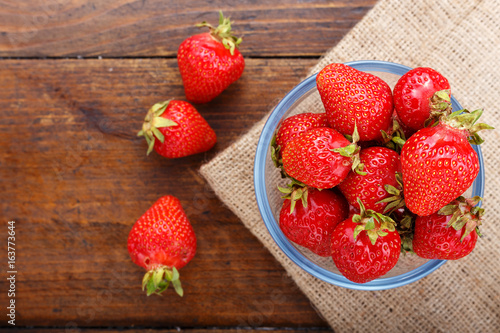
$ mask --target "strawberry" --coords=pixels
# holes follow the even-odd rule
[[[391,218],[371,210],[366,210],[360,200],[360,214],[353,215],[342,222],[334,229],[331,240],[332,248],[332,258],[334,263],[342,275],[351,281],[358,283],[365,283],[375,279],[385,274],[395,266],[399,258],[401,247],[401,240],[399,235],[395,228],[395,223]]]
[[[185,266],[194,256],[196,252],[196,237],[193,229],[178,199],[171,195],[160,197],[135,223],[129,233],[128,242],[128,250],[133,262],[147,270],[143,279],[142,288],[147,290],[148,296],[154,293],[159,294],[166,290],[171,281],[177,293],[182,296],[183,292],[179,278],[178,270]]]
[[[415,131],[425,127],[426,123],[443,115],[449,114],[451,110],[451,94],[449,82],[444,76],[432,68],[424,67],[419,67],[411,70],[400,77],[393,90],[394,105],[399,117],[404,124]]]
[[[276,146],[281,147],[281,151],[284,148],[287,142],[301,135],[308,130],[313,128],[320,127],[327,127],[328,125],[326,115],[325,113],[300,113],[287,118],[283,121],[278,130],[276,134]]]
[[[390,127],[393,108],[392,91],[386,82],[373,74],[362,72],[344,64],[334,63],[322,69],[318,74],[316,80],[318,90],[327,114],[329,125],[344,135],[350,135],[356,125],[358,130],[361,141],[377,140],[382,138],[381,130],[386,130]]]
[[[359,147],[354,143],[349,142],[346,138],[334,129],[326,127],[320,127],[308,130],[302,135],[288,142],[282,154],[283,168],[287,175],[309,186],[321,189],[331,188],[339,184],[347,175],[351,168],[357,169],[358,165],[356,158]]]
[[[493,128],[485,124],[474,124],[482,114],[482,110],[477,110],[471,113],[460,109],[439,122],[436,126],[420,129],[405,142],[401,152],[402,173],[405,201],[408,208],[414,213],[420,216],[431,215],[465,192],[471,186],[479,171],[479,162],[477,154],[467,140],[477,144],[482,142],[476,131]]]
[[[271,156],[276,167],[282,168],[281,154],[287,142],[301,135],[310,129],[320,127],[325,127],[328,125],[326,115],[325,113],[301,113],[289,117],[284,120],[275,134],[271,143]]]
[[[139,131],[138,136],[144,136],[148,144],[147,155],[154,149],[159,154],[167,158],[178,158],[207,151],[215,145],[216,141],[216,134],[210,126],[194,107],[188,102],[176,100],[170,100],[153,105],[146,115],[141,131]]]
[[[439,212],[426,216],[417,217],[415,223],[415,229],[413,239],[413,250],[419,256],[428,259],[435,259],[454,260],[462,258],[471,253],[476,244],[479,232],[478,227],[481,223],[484,210],[476,206],[482,198],[476,197],[466,200],[463,196],[459,198],[443,208]]]
[[[231,34],[231,22],[228,18],[224,18],[222,12],[220,12],[219,25],[216,29],[206,22],[197,24],[198,27],[208,27],[210,32],[198,34],[190,37],[185,40],[180,44],[177,55],[178,64],[184,87],[187,100],[196,103],[207,103],[216,97],[230,85],[241,77],[245,66],[244,58],[237,48],[241,42],[241,38],[237,38]]]
[[[359,209],[359,205],[357,201],[359,199],[363,202],[366,208],[382,213],[387,205],[387,202],[379,202],[392,196],[385,188],[386,184],[401,190],[396,178],[396,173],[401,173],[401,164],[399,154],[392,150],[384,147],[369,147],[371,148],[361,149],[359,156],[362,164],[364,165],[362,174],[351,171],[343,181],[338,186],[343,195],[345,196],[349,204]]]
[[[331,234],[336,225],[347,218],[349,211],[349,206],[345,198],[337,190],[319,190],[311,188],[305,190],[299,189],[301,200],[295,195],[297,191],[282,189],[285,193],[290,193],[290,195],[284,202],[281,209],[279,219],[280,228],[288,239],[297,244],[307,248],[313,252],[320,256],[327,257],[331,255]]]

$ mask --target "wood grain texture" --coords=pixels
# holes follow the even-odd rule
[[[168,329],[148,328],[127,329],[119,328],[108,328],[104,329],[94,328],[79,328],[76,330],[80,333],[121,333],[125,332],[130,333],[177,333],[181,332],[188,333],[241,333],[243,330],[251,332],[255,332],[290,333],[290,329],[277,328],[275,329],[267,327],[253,329],[249,327],[235,328],[213,328],[208,328],[180,329],[172,328]],[[35,330],[39,332],[62,333],[77,333],[70,328],[51,328],[44,329],[42,328],[30,329],[17,329],[16,333],[31,333]],[[331,333],[332,329],[324,329],[320,327],[316,327],[311,329],[300,329],[296,331],[303,332],[326,333]],[[0,332],[7,332],[7,330],[2,330],[0,327]]]
[[[228,2],[221,0],[208,1],[196,0],[187,2],[175,0],[118,0],[114,1],[98,0],[35,0],[24,2],[0,0],[0,57],[97,57],[175,57],[179,45],[186,37],[202,32],[193,25],[204,20],[217,24],[219,9],[232,18],[234,32],[244,39],[240,49],[245,57],[289,57],[320,56],[328,49],[334,46],[364,15],[375,4],[377,0],[319,0],[307,1],[285,0],[241,0]]]
[[[73,327],[296,327],[327,327],[282,268],[231,212],[221,204],[197,172],[201,164],[220,152],[261,118],[290,89],[299,82],[316,60],[248,59],[243,77],[212,102],[196,107],[217,132],[219,140],[215,148],[206,153],[175,160],[167,160],[154,153],[146,157],[146,143],[135,135],[148,108],[157,101],[173,98],[183,98],[183,88],[175,59],[105,59],[59,60],[2,60],[0,76],[0,180],[0,204],[4,226],[7,220],[16,220],[18,278],[16,296],[18,326]],[[132,224],[160,195],[175,194],[181,201],[195,229],[198,240],[198,252],[193,261],[180,271],[186,296],[179,298],[171,291],[163,297],[146,297],[139,288],[144,271],[130,261],[126,248],[126,240]],[[0,231],[2,253],[6,252],[6,227]],[[1,278],[0,290],[7,290],[6,278]]]

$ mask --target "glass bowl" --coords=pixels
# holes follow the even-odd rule
[[[285,186],[287,181],[281,178],[279,170],[275,167],[271,159],[270,144],[274,133],[284,119],[294,114],[306,112],[325,112],[316,85],[316,74],[304,80],[289,92],[272,111],[261,133],[256,152],[254,164],[254,183],[257,203],[263,220],[272,237],[282,251],[296,264],[301,268],[316,277],[331,284],[347,288],[359,290],[380,290],[393,288],[405,285],[423,278],[444,264],[446,260],[427,260],[414,255],[402,254],[396,266],[384,276],[369,282],[362,284],[352,282],[341,275],[330,257],[321,257],[287,239],[279,227],[279,214],[283,201],[277,186]],[[346,64],[358,70],[371,73],[380,77],[389,84],[392,89],[399,78],[412,68],[391,62],[369,60],[371,61],[353,61]],[[471,188],[465,194],[483,197],[484,189],[484,164],[480,146],[471,145],[479,156],[480,171]],[[454,111],[463,109],[453,95],[451,99]]]

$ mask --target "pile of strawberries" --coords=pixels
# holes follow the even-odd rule
[[[315,78],[325,113],[301,113],[285,119],[276,131],[271,147],[273,160],[289,183],[287,187],[278,189],[285,195],[279,218],[280,228],[289,240],[310,250],[319,256],[330,257],[343,276],[356,283],[365,283],[384,275],[395,266],[401,253],[412,253],[427,259],[459,259],[469,254],[475,246],[484,210],[477,206],[481,197],[466,198],[462,195],[472,184],[479,172],[479,159],[470,143],[479,144],[483,141],[476,132],[492,127],[477,122],[483,110],[452,112],[450,85],[445,77],[431,68],[421,67],[409,71],[399,79],[393,90],[380,78],[372,74],[362,72],[344,64],[334,63],[322,69]]]
[[[273,160],[290,182],[286,188],[280,188],[285,197],[280,216],[280,227],[290,240],[309,249],[320,256],[331,257],[343,275],[355,282],[364,283],[387,273],[397,262],[401,252],[413,252],[422,257],[434,259],[458,259],[470,253],[475,245],[483,210],[477,206],[481,198],[465,198],[461,196],[472,183],[479,172],[478,156],[468,143],[480,144],[479,130],[492,128],[484,124],[476,124],[483,110],[451,112],[449,82],[437,72],[429,68],[415,68],[402,77],[392,91],[384,81],[373,75],[361,72],[342,64],[330,64],[317,75],[317,84],[326,112],[321,114],[298,114],[283,121],[273,141]],[[220,13],[219,24],[216,28],[203,21],[197,26],[208,27],[210,31],[187,38],[179,47],[177,58],[187,100],[170,100],[154,104],[148,112],[138,135],[144,137],[148,146],[147,155],[153,151],[167,158],[179,158],[208,151],[217,141],[215,132],[191,103],[208,103],[241,77],[244,69],[244,58],[238,50],[241,39],[232,35],[231,22]],[[133,262],[146,269],[142,284],[148,295],[163,293],[171,284],[179,295],[183,295],[179,272],[196,254],[196,236],[179,200],[173,196],[167,195],[158,199],[134,224],[128,238],[128,250]]]
[[[244,59],[238,49],[241,39],[231,35],[231,21],[220,13],[219,24],[216,28],[205,22],[196,25],[200,27],[208,27],[210,31],[192,36],[182,42],[178,50],[177,59],[187,101],[179,100],[169,100],[154,104],[147,113],[138,136],[144,136],[148,145],[147,155],[154,150],[166,158],[180,158],[210,150],[217,141],[215,132],[191,103],[208,103],[220,94],[231,84],[240,78],[245,66]],[[134,224],[128,238],[128,250],[133,262],[147,270],[141,285],[148,295],[163,293],[171,284],[179,296],[183,295],[179,272],[196,254],[196,237],[193,228],[177,198],[171,195],[167,195],[158,199]]]

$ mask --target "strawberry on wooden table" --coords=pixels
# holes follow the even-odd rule
[[[208,27],[210,32],[198,34],[190,37],[183,41],[179,47],[177,56],[179,68],[183,82],[187,100],[194,103],[207,103],[216,97],[230,85],[241,77],[245,66],[244,58],[237,48],[241,42],[241,38],[233,36],[231,30],[231,22],[228,18],[224,18],[222,12],[220,12],[219,25],[216,29],[206,22],[197,24],[198,27]]]
[[[295,188],[281,189],[281,191],[290,194],[284,202],[280,212],[279,221],[280,228],[288,239],[295,243],[305,247],[320,256],[326,257],[331,255],[331,235],[336,225],[346,219],[349,213],[349,206],[345,198],[337,190],[319,190],[312,188]]]
[[[398,81],[394,87],[393,94],[395,108],[399,118],[405,125],[415,131],[425,127],[426,123],[438,119],[442,116],[451,113],[451,94],[449,82],[444,76],[432,68],[426,67],[417,67],[404,74]]]
[[[147,270],[142,283],[143,290],[146,289],[148,296],[154,293],[159,294],[166,290],[171,282],[178,295],[182,296],[183,292],[179,278],[178,270],[185,266],[194,256],[196,252],[196,237],[193,229],[178,199],[170,195],[159,198],[134,224],[128,238],[128,251],[133,262]]]
[[[319,72],[316,79],[317,87],[328,118],[329,125],[344,135],[351,135],[356,127],[359,133],[360,141],[366,141],[382,139],[381,131],[385,131],[389,128],[392,121],[393,105],[392,92],[387,83],[375,75],[357,70],[345,64],[334,63],[328,65]]]
[[[395,266],[399,258],[401,250],[401,240],[399,235],[395,228],[395,223],[391,218],[371,210],[366,210],[360,200],[360,213],[352,216],[342,222],[334,229],[331,240],[332,250],[332,258],[334,263],[342,275],[351,281],[358,283],[365,283],[375,279],[385,274]]]
[[[142,128],[139,132],[137,136],[144,136],[148,144],[147,155],[154,149],[159,154],[167,158],[179,158],[207,151],[213,147],[217,141],[215,132],[206,121],[190,103],[184,101],[174,100],[170,100],[153,105],[146,115]]]
[[[478,228],[481,224],[484,209],[476,206],[482,198],[478,197],[467,199],[461,196],[450,204],[442,208],[439,212],[426,216],[417,217],[415,223],[415,227],[413,239],[413,251],[419,256],[428,259],[456,260],[462,258],[471,253],[476,244],[479,233]]]
[[[453,113],[440,121],[436,126],[420,129],[405,142],[401,152],[402,172],[405,202],[407,207],[414,213],[420,216],[431,215],[464,193],[472,184],[479,172],[479,162],[477,154],[468,142],[479,144],[483,141],[476,132],[485,129],[493,128],[485,124],[475,124],[482,114],[482,109],[471,112],[461,110]]]

